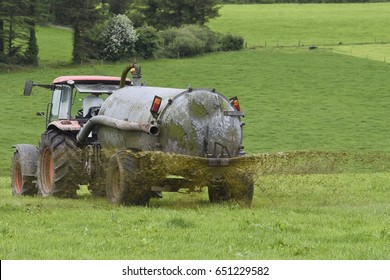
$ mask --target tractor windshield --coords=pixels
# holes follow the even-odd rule
[[[105,99],[115,90],[119,89],[119,85],[107,84],[100,83],[96,84],[74,84],[76,90],[74,99],[73,104],[72,115],[76,116],[76,118],[89,118],[98,114],[100,108]]]
[[[114,91],[118,89],[119,89],[119,85],[107,84],[100,83],[96,84],[75,84],[75,86],[80,93],[96,93],[101,94],[105,93],[106,94],[110,94]]]
[[[98,114],[101,106],[106,98],[119,88],[121,77],[101,76],[60,76],[53,81],[53,85],[47,85],[46,88],[53,89],[51,103],[48,104],[46,118],[47,125],[52,122],[58,120],[76,120],[81,123],[85,122],[90,118]],[[25,95],[31,94],[28,87],[25,90]],[[126,81],[126,85],[131,85],[131,81],[127,79]],[[32,81],[26,84],[31,87]]]

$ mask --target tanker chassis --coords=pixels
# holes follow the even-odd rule
[[[163,191],[195,190],[199,187],[207,187],[210,202],[217,203],[233,200],[250,206],[253,195],[253,178],[241,169],[229,169],[229,165],[235,159],[244,157],[242,142],[243,113],[236,97],[229,99],[213,89],[184,89],[153,87],[141,85],[141,68],[134,64],[126,68],[120,77],[98,76],[62,76],[55,79],[51,85],[35,84],[31,81],[26,81],[24,95],[30,96],[34,85],[49,89],[52,93],[51,101],[48,105],[46,113],[37,113],[46,116],[46,128],[37,147],[30,144],[16,144],[12,164],[12,195],[34,195],[64,197],[75,197],[80,185],[87,185],[92,195],[105,196],[112,203],[131,205],[147,205],[151,197],[160,197]],[[132,80],[125,78],[130,69],[132,74]]]

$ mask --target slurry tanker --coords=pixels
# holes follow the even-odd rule
[[[240,168],[230,168],[232,162],[245,156],[242,145],[243,131],[242,113],[237,97],[228,98],[213,89],[195,88],[189,87],[184,89],[144,86],[141,81],[141,68],[135,64],[127,66],[121,77],[101,76],[61,76],[55,79],[52,84],[36,84],[31,81],[25,83],[24,96],[30,96],[34,86],[50,89],[52,100],[48,103],[46,112],[36,113],[46,118],[46,127],[37,146],[30,144],[16,144],[12,164],[12,191],[14,195],[34,195],[64,197],[75,197],[80,186],[85,184],[93,195],[106,195],[110,202],[128,205],[147,205],[151,197],[162,197],[162,192],[194,191],[204,187],[208,188],[209,202],[216,203],[234,200],[250,205],[253,197],[253,178]],[[125,78],[130,70],[133,79]]]

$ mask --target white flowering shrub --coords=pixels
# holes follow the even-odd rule
[[[138,36],[131,20],[127,16],[123,15],[116,15],[108,21],[107,25],[103,30],[101,36],[101,40],[100,40],[103,44],[103,52],[102,54],[104,59],[115,61],[116,60],[128,58],[132,55],[134,48],[134,44],[137,40]]]

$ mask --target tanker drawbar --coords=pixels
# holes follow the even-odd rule
[[[78,185],[87,185],[94,195],[106,195],[110,202],[131,205],[147,205],[151,197],[160,197],[162,191],[177,191],[184,189],[195,191],[207,186],[210,202],[218,203],[231,200],[242,201],[247,205],[251,204],[253,193],[253,176],[240,168],[231,165],[231,159],[245,157],[242,144],[244,123],[240,120],[245,115],[240,109],[237,97],[229,99],[214,89],[190,88],[185,89],[143,86],[140,80],[142,76],[140,67],[134,64],[126,68],[121,78],[100,76],[65,76],[55,79],[52,85],[43,85],[54,92],[47,114],[47,129],[42,136],[39,152],[32,161],[37,161],[37,178],[30,178],[32,174],[23,174],[23,165],[17,160],[26,157],[24,150],[20,149],[15,153],[14,190],[20,189],[20,194],[24,194],[22,179],[28,175],[31,182],[38,181],[36,187],[40,195],[75,196]],[[76,93],[79,97],[85,94],[84,111],[80,111],[76,116],[72,116]],[[33,83],[28,82],[24,91],[30,94]],[[126,76],[129,70],[132,74],[132,83]],[[101,98],[105,93],[108,98]]]

